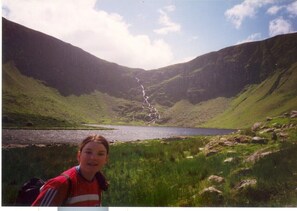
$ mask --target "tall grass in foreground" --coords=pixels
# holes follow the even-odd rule
[[[156,140],[126,143],[119,143],[111,146],[110,161],[104,171],[110,182],[110,189],[104,194],[103,205],[108,206],[297,206],[297,146],[293,143],[281,144],[272,142],[264,146],[274,149],[282,149],[278,152],[269,155],[252,165],[243,161],[249,155],[263,147],[256,144],[246,145],[238,145],[224,149],[212,156],[205,156],[201,149],[209,142],[209,137],[196,137],[183,140],[160,141]],[[2,179],[2,196],[3,206],[13,205],[17,191],[24,182],[30,178],[35,176],[47,179],[56,176],[66,169],[76,164],[76,147],[64,145],[59,146],[18,148],[2,150]],[[222,191],[222,198],[202,198],[200,194],[203,189],[214,185],[207,179],[212,174],[221,176],[225,178],[225,183],[215,185]],[[238,192],[233,189],[239,181],[251,177],[257,179],[257,185]],[[235,158],[234,162],[226,164],[222,161],[231,156]],[[240,169],[249,167],[250,171],[246,174],[239,175]]]
[[[59,145],[61,146],[39,147],[34,146],[22,148],[16,148],[8,149],[2,148],[2,204],[3,206],[7,205],[11,206],[14,202],[18,191],[24,182],[28,180],[33,177],[38,177],[46,180],[59,174],[63,172],[63,171],[76,163],[75,155],[76,147],[71,147],[67,145]]]

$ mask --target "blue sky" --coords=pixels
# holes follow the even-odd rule
[[[102,59],[130,67],[144,68],[148,70],[182,62],[188,61],[198,56],[230,46],[246,42],[261,40],[280,34],[292,33],[297,31],[297,0],[96,0],[3,0],[2,5],[2,16],[10,20],[50,35],[83,49]]]

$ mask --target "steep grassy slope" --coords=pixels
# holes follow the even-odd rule
[[[124,124],[147,124],[154,113],[141,104],[144,99],[142,84],[145,89],[145,94],[152,106],[157,109],[162,118],[157,120],[157,124],[178,126],[197,127],[202,126],[206,127],[235,128],[248,127],[256,121],[260,121],[271,115],[277,115],[296,108],[296,77],[297,33],[281,35],[262,41],[247,43],[229,47],[197,57],[191,61],[154,70],[147,71],[125,67],[98,58],[76,47],[44,34],[3,19],[3,114],[4,126],[9,125],[21,126],[28,124],[57,126],[84,122],[89,123]]]
[[[118,111],[118,105],[125,105],[130,108],[141,107],[140,103],[132,102],[123,99],[112,97],[106,94],[103,94],[97,91],[87,95],[76,96],[72,95],[67,97],[61,96],[57,90],[46,86],[41,82],[21,74],[12,62],[3,65],[3,117],[3,126],[20,126],[31,125],[39,127],[40,126],[65,126],[76,125],[82,123],[118,123],[127,122],[129,117],[122,117],[125,115],[120,115]]]
[[[230,106],[224,113],[219,115],[202,126],[208,127],[221,127],[240,128],[249,126],[255,121],[264,121],[269,116],[276,116],[294,109],[297,110],[297,62],[287,70],[285,69],[281,69],[272,76],[263,81],[262,83],[249,86],[242,92],[232,100]]]
[[[96,90],[120,98],[129,98],[129,90],[138,86],[137,82],[133,75],[135,72],[144,71],[144,70],[125,67],[117,64],[100,59],[83,50],[68,43],[63,42],[55,38],[31,29],[25,27],[2,18],[2,43],[3,53],[2,62],[5,63],[9,61],[13,61],[15,65],[22,74],[43,81],[49,86],[54,88],[60,92],[63,96],[89,94]]]
[[[14,23],[3,18],[3,63],[13,61],[15,65],[22,74],[44,81],[47,85],[56,89],[64,96],[90,94],[96,90],[114,97],[142,101],[142,92],[139,88],[137,77],[146,88],[152,102],[165,106],[172,106],[183,99],[195,104],[220,97],[233,97],[242,91],[246,85],[261,83],[276,72],[275,64],[279,68],[288,68],[296,61],[297,49],[297,33],[279,35],[266,40],[247,43],[226,48],[200,56],[188,62],[169,66],[155,70],[148,71],[126,67],[100,59],[76,47],[55,38]]]
[[[198,127],[202,124],[213,118],[227,109],[229,105],[231,100],[227,98],[220,97],[218,98],[202,102],[198,104],[193,104],[186,100],[179,101],[173,106],[162,113],[162,122],[166,122],[166,124],[175,126],[188,127]]]
[[[72,108],[69,108],[64,98],[59,95],[57,91],[51,88],[44,86],[41,81],[34,80],[33,78],[29,78],[20,74],[19,72],[12,63],[10,63],[3,65],[3,112],[4,124],[21,124],[21,125],[32,123],[38,121],[38,124],[49,122],[57,124],[70,124],[81,120],[70,114],[74,112]],[[67,118],[67,122],[63,122],[66,120]]]
[[[291,34],[281,35],[262,41],[246,43],[239,45],[229,47],[200,56],[189,62],[173,65],[155,70],[139,72],[137,76],[148,89],[148,93],[152,96],[151,99],[163,105],[171,106],[175,103],[181,100],[187,100],[194,104],[219,97],[225,97],[230,98],[239,94],[247,86],[253,84],[258,84],[270,77],[280,70],[290,68],[296,62],[297,48],[297,32]]]
[[[57,90],[46,86],[40,81],[22,75],[12,63],[8,63],[3,66],[3,123],[4,127],[9,126],[23,127],[27,125],[38,127],[49,126],[53,127],[77,125],[83,123],[114,124],[146,124],[146,120],[147,114],[143,108],[141,103],[113,97],[98,91],[88,94],[78,96],[72,95],[65,97],[61,95]],[[163,125],[190,127],[240,128],[245,128],[250,126],[257,121],[263,121],[268,116],[275,116],[297,108],[297,87],[296,83],[297,79],[297,63],[288,70],[281,70],[260,84],[256,84],[249,86],[237,96],[233,98],[224,98],[222,97],[201,102],[198,104],[193,104],[186,100],[182,100],[178,102],[171,107],[156,105],[162,118],[156,123]]]
[[[290,69],[281,69],[261,83],[259,84],[248,85],[243,91],[233,98],[224,98],[222,97],[201,102],[198,104],[193,104],[186,100],[182,100],[162,112],[162,122],[167,124],[188,127],[203,127],[226,128],[243,128],[250,127],[255,121],[262,121],[266,119],[266,117],[279,115],[285,112],[297,109],[297,62]]]

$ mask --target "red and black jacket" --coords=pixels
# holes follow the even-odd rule
[[[32,206],[101,206],[102,201],[101,200],[102,191],[107,190],[108,184],[105,179],[103,175],[99,172],[97,173],[95,178],[91,181],[86,180],[79,172],[79,166],[70,169],[64,172],[61,175],[47,181],[45,185],[41,189],[40,193],[37,198],[33,203]]]

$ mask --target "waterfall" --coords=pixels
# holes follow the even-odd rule
[[[137,82],[140,86],[142,91],[143,101],[142,106],[143,110],[144,110],[148,113],[145,119],[148,123],[149,124],[154,124],[156,121],[157,120],[161,118],[161,117],[158,111],[149,101],[149,96],[146,95],[145,89],[143,85],[141,84],[140,79],[136,77]]]

